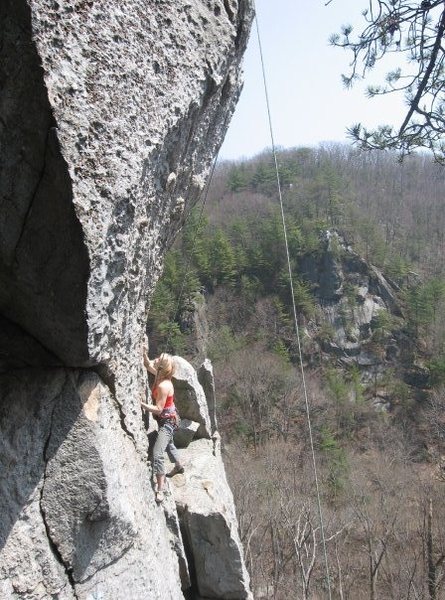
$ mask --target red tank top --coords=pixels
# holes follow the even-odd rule
[[[174,406],[174,395],[168,395],[164,407],[164,409],[167,408]],[[152,391],[152,397],[155,401],[156,400],[158,389],[158,387],[154,387]]]
[[[167,398],[164,407],[161,413],[157,418],[164,419],[175,419],[176,407],[174,403],[174,394],[167,396]],[[155,402],[158,390],[158,386],[152,389],[152,397]]]

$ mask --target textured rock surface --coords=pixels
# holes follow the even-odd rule
[[[208,407],[212,431],[213,432],[218,429],[216,411],[216,398],[213,368],[210,359],[205,359],[198,371],[198,380],[202,387],[206,398]]]
[[[200,596],[210,598],[238,599],[251,597],[249,589],[249,577],[244,565],[243,554],[237,528],[237,522],[232,495],[226,479],[218,441],[201,439],[192,442],[188,448],[181,451],[181,458],[185,466],[185,473],[172,478],[171,483],[182,526],[194,567],[194,574]]]
[[[301,262],[301,267],[306,279],[314,285],[317,298],[323,312],[333,331],[332,339],[326,343],[326,348],[343,357],[353,357],[360,365],[364,365],[370,361],[364,347],[367,341],[371,341],[373,325],[381,310],[400,315],[397,299],[391,285],[376,268],[371,266],[353,251],[335,231],[327,231],[324,235],[324,250],[320,256],[307,256]]]
[[[165,499],[162,505],[169,533],[169,543],[174,552],[177,557],[181,584],[183,590],[191,588],[192,583],[190,577],[189,567],[184,545],[177,511],[174,499],[171,493],[170,494],[168,490],[165,495]],[[168,483],[166,489],[169,490]]]
[[[0,214],[0,274],[2,281],[0,288],[0,313],[18,325],[48,350],[59,358],[59,363],[65,359],[72,363],[88,363],[87,326],[84,315],[87,296],[88,256],[80,224],[75,214],[72,186],[66,162],[60,151],[57,130],[44,82],[39,56],[31,39],[31,18],[28,5],[22,0],[4,0],[0,6],[0,81]]]
[[[46,372],[20,371],[20,377],[5,374],[1,376],[0,414],[2,435],[0,442],[1,471],[0,496],[2,515],[0,534],[0,588],[3,592],[2,598],[18,597],[35,598],[87,598],[91,594],[119,598],[124,589],[128,597],[181,598],[178,563],[172,560],[168,529],[160,508],[155,506],[148,470],[134,451],[133,442],[121,428],[119,413],[108,390],[94,373],[54,369]],[[167,574],[149,566],[156,561],[170,565]]]
[[[195,436],[200,426],[200,424],[194,421],[187,419],[181,419],[180,425],[178,429],[174,435],[174,441],[177,448],[184,448],[188,446]]]
[[[150,296],[160,270],[165,249],[201,192],[211,160],[220,144],[240,90],[239,65],[246,41],[252,9],[249,0],[178,3],[172,0],[150,5],[149,11],[144,0],[106,1],[5,0],[0,6],[2,20],[0,113],[1,175],[1,212],[6,215],[1,225],[0,272],[4,284],[0,293],[0,313],[31,335],[62,363],[72,366],[105,365],[103,375],[112,381],[128,427],[141,445],[138,411],[127,406],[129,396],[136,397],[142,384],[140,345]]]
[[[1,551],[0,570],[0,597],[5,598],[28,594],[31,599],[59,594],[61,598],[75,598],[64,567],[51,547],[41,509],[41,497],[44,481],[45,465],[44,450],[51,431],[51,416],[54,404],[54,399],[61,396],[65,381],[65,374],[57,372],[25,375],[22,371],[20,378],[13,375],[1,375],[0,423],[2,434],[0,438],[0,508],[2,516],[0,523],[0,547]]]
[[[147,384],[140,354],[150,296],[162,266],[164,253],[202,189],[212,159],[221,142],[240,90],[239,65],[246,42],[252,13],[251,0],[218,0],[148,3],[144,0],[1,0],[0,9],[0,317],[1,502],[0,595],[6,598],[119,598],[123,589],[129,598],[181,598],[178,554],[162,509],[155,505],[146,461],[147,445],[139,404]],[[210,435],[210,419],[201,415],[202,435]]]
[[[197,422],[201,425],[196,434],[197,438],[203,437],[210,438],[212,433],[208,406],[206,396],[204,390],[199,382],[197,374],[194,368],[183,358],[175,356],[174,361],[175,370],[174,374],[175,400],[181,418]]]
[[[238,524],[235,512],[233,496],[227,481],[221,454],[219,433],[215,430],[211,440],[195,438],[179,450],[181,462],[185,469],[184,473],[176,475],[169,480],[164,510],[170,533],[170,542],[178,556],[181,579],[185,588],[191,581],[190,598],[213,598],[236,599],[251,598],[248,574],[245,567],[243,552],[238,533]],[[188,390],[191,397],[201,396],[203,391],[193,367],[183,359],[175,356],[175,362],[182,377],[186,375]],[[205,360],[208,389],[214,390],[213,372],[211,361]],[[172,509],[172,494],[178,511]],[[179,515],[180,529],[178,526],[177,515]],[[184,547],[187,561],[183,558]],[[175,394],[178,385],[175,379]]]

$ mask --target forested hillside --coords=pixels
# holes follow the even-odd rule
[[[444,599],[445,536],[443,532],[445,476],[442,467],[445,440],[444,399],[445,366],[444,171],[427,156],[408,157],[402,164],[391,154],[362,153],[347,146],[332,145],[313,149],[301,148],[279,152],[279,164],[306,379],[325,524],[324,532],[333,598]],[[269,152],[250,160],[218,165],[203,212],[197,206],[169,255],[151,307],[148,325],[152,352],[167,350],[183,354],[193,361],[208,355],[214,363],[218,397],[218,414],[256,598],[326,598],[326,578],[297,342],[291,317],[289,283],[273,163]],[[385,306],[371,285],[376,308],[366,324],[355,322],[364,305],[363,280],[384,282],[392,301]],[[327,261],[348,275],[332,283],[336,298],[327,297],[311,270]],[[339,321],[344,344],[339,346]]]

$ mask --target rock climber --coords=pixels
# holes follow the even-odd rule
[[[180,461],[179,454],[173,440],[173,435],[178,426],[179,417],[174,402],[174,387],[172,381],[174,369],[172,357],[165,352],[152,361],[148,358],[147,348],[143,348],[143,356],[145,368],[155,376],[151,392],[153,404],[141,403],[142,408],[152,413],[158,424],[158,432],[153,452],[153,465],[157,483],[155,500],[160,504],[164,498],[165,471],[164,466],[164,452],[166,451],[171,461],[175,466],[166,476],[170,477],[183,473],[184,469]]]

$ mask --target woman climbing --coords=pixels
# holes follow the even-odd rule
[[[165,472],[164,467],[164,452],[166,451],[171,461],[175,463],[173,470],[168,473],[168,478],[185,471],[181,463],[178,451],[173,442],[173,435],[178,426],[179,419],[174,402],[174,390],[172,379],[174,369],[172,358],[169,354],[164,353],[152,361],[148,357],[145,347],[143,356],[146,369],[155,376],[152,392],[153,405],[141,402],[142,407],[153,414],[159,425],[158,433],[153,452],[153,464],[157,482],[157,486],[155,499],[159,503],[163,501],[164,497]]]

